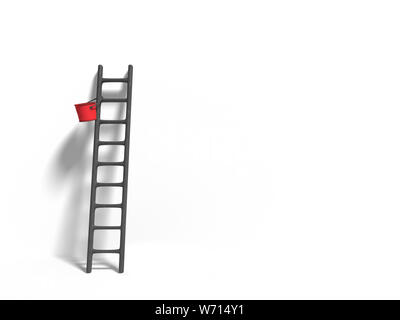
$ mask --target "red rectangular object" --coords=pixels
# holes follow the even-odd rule
[[[75,105],[79,120],[81,122],[96,120],[96,103],[94,102],[86,102],[88,103],[75,104]]]

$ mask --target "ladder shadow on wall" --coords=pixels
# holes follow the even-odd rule
[[[62,218],[58,233],[59,237],[55,249],[55,255],[67,263],[84,271],[86,266],[87,245],[90,199],[94,121],[77,124],[61,144],[53,159],[50,172],[52,189],[57,188],[68,194],[62,207]],[[117,271],[118,262],[114,255],[94,255],[93,269],[109,269]],[[121,136],[121,126],[108,126],[101,129],[100,134],[105,136],[105,140],[118,140]],[[123,118],[126,112],[124,104],[118,104],[112,109],[107,105],[107,117]],[[95,237],[95,246],[101,249],[106,248],[111,239],[107,232],[99,232]],[[107,214],[100,214],[99,225],[112,225],[115,220],[115,215]],[[99,178],[110,181],[118,179],[121,174],[113,171],[102,172]],[[123,87],[117,91],[109,92],[105,90],[103,95],[109,97],[120,97],[126,93],[127,88]],[[97,201],[106,203],[113,202],[113,194],[102,193],[97,195]],[[110,161],[116,161],[113,150],[105,150],[104,157]],[[90,98],[96,96],[96,88],[97,76],[93,80]]]

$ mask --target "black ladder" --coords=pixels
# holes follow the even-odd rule
[[[119,271],[121,274],[124,270],[125,244],[127,201],[128,171],[129,161],[129,146],[130,130],[131,108],[132,84],[132,77],[133,69],[132,65],[128,65],[128,74],[127,78],[103,78],[103,68],[101,64],[98,66],[97,83],[96,106],[96,112],[97,116],[95,121],[93,155],[90,206],[88,245],[86,273],[92,272],[93,254],[108,253],[114,253],[119,254]],[[120,241],[119,248],[108,250],[94,249],[94,234],[96,230],[120,230]],[[121,222],[119,226],[99,226],[95,225],[95,216],[98,208],[121,208]],[[101,112],[101,103],[111,102],[116,103],[121,102],[126,103],[126,115],[124,120],[102,120],[100,116]],[[100,204],[96,203],[96,192],[98,187],[122,187],[122,202],[115,204]],[[98,162],[98,148],[103,145],[119,145],[124,146],[124,156],[123,161],[117,162]],[[123,180],[119,183],[114,183],[98,182],[97,176],[98,166],[123,166]],[[122,141],[100,141],[100,128],[102,124],[125,124],[125,139]],[[127,96],[119,98],[103,98],[102,93],[102,85],[107,82],[112,82],[127,83]]]

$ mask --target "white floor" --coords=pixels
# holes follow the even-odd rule
[[[291,252],[278,252],[272,248],[266,249],[263,245],[250,251],[242,247],[218,247],[147,244],[128,246],[126,272],[121,275],[110,269],[96,269],[90,274],[86,274],[81,270],[56,258],[36,259],[27,256],[6,266],[2,266],[0,299],[282,299],[310,299],[393,298],[397,297],[397,288],[400,282],[396,272],[397,258],[382,260],[378,263],[364,254],[354,252],[354,256],[336,254],[332,256],[326,253],[316,251],[314,256],[309,256],[298,253],[290,258]],[[370,255],[378,253],[374,250]],[[364,264],[358,262],[362,260]]]

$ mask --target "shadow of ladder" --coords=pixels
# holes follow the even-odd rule
[[[118,273],[124,272],[125,249],[126,219],[127,205],[128,170],[129,162],[129,151],[132,89],[132,78],[133,69],[132,64],[128,66],[127,78],[103,78],[103,67],[99,64],[97,76],[96,109],[97,116],[95,122],[93,152],[92,175],[89,220],[89,228],[87,258],[86,271],[89,274],[92,270],[94,254],[110,253],[119,254],[119,262]],[[120,230],[120,235],[119,248],[115,249],[94,249],[94,234],[96,230]],[[121,221],[119,226],[103,226],[95,225],[95,216],[98,208],[121,208]],[[100,116],[101,114],[101,104],[106,102],[117,103],[126,103],[126,115],[124,120],[102,120]],[[101,204],[96,203],[96,195],[98,187],[122,187],[122,203]],[[100,141],[100,127],[104,124],[125,124],[125,130],[124,140],[120,141]],[[110,162],[99,162],[99,147],[105,145],[119,145],[124,147],[124,156],[123,161],[117,162],[114,161]],[[123,166],[123,178],[122,182],[98,182],[97,174],[100,166]],[[112,82],[127,83],[127,94],[125,98],[103,98],[103,83]]]

